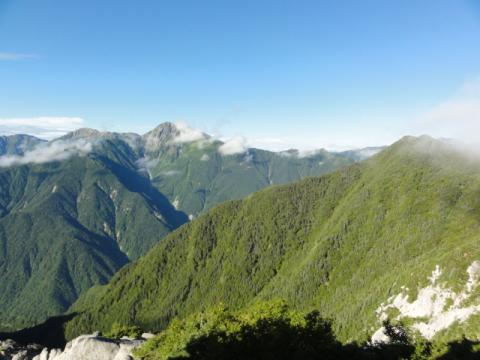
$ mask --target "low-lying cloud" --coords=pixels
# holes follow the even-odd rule
[[[140,170],[148,171],[150,169],[154,167],[158,164],[159,160],[160,159],[156,159],[148,157],[144,157],[139,159],[136,161],[137,168]]]
[[[168,177],[175,176],[181,174],[181,172],[177,170],[167,170],[169,171],[165,171],[161,172],[161,175]]]
[[[466,83],[454,94],[448,99],[436,105],[424,114],[422,124],[426,131],[434,136],[439,136],[453,138],[471,143],[480,144],[480,78],[470,81]]]
[[[31,118],[0,118],[0,135],[28,134],[44,139],[50,140],[59,137],[84,126],[84,119],[77,117],[35,117]]]
[[[248,150],[247,143],[246,139],[241,136],[237,136],[227,140],[219,147],[218,151],[223,155],[231,155],[244,153]]]
[[[174,143],[179,143],[177,144],[184,143],[193,142],[201,140],[206,140],[206,135],[201,131],[197,129],[190,127],[186,124],[182,122],[178,122],[180,123],[175,123],[175,125],[179,133],[172,141]]]
[[[38,146],[34,149],[26,152],[22,155],[6,155],[0,157],[0,167],[7,167],[30,164],[38,164],[66,160],[74,156],[84,156],[92,151],[93,146],[92,143],[84,140],[68,141],[62,141],[58,140],[44,145],[44,144]]]

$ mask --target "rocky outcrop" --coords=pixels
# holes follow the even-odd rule
[[[0,342],[0,359],[5,360],[133,360],[132,351],[145,341],[125,338],[116,340],[105,338],[96,333],[91,335],[83,335],[73,340],[67,344],[64,350],[43,348],[39,345],[33,345],[23,346],[11,340]]]
[[[0,341],[0,360],[29,360],[33,358],[37,355],[42,351],[42,347],[39,345],[32,345],[24,346],[19,344],[12,340],[7,340],[3,341]]]
[[[380,322],[391,320],[398,322],[409,318],[411,329],[417,332],[427,340],[432,340],[437,333],[447,329],[454,324],[464,323],[472,316],[480,313],[480,302],[474,300],[475,291],[480,285],[480,261],[476,260],[467,269],[468,279],[461,291],[457,291],[443,283],[439,282],[442,272],[438,264],[433,272],[427,286],[417,290],[416,299],[410,300],[408,287],[402,286],[400,294],[390,297],[386,302],[381,304],[376,311],[377,316]],[[372,343],[389,343],[391,339],[387,335],[383,326],[374,333],[371,340]],[[388,315],[392,312],[397,315],[392,318]]]

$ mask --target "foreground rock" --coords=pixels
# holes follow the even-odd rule
[[[39,345],[32,345],[24,346],[19,344],[12,340],[6,340],[4,341],[0,341],[0,359],[5,360],[18,360],[31,359],[42,351],[42,347]]]
[[[77,338],[68,343],[63,351],[59,349],[51,349],[43,348],[39,345],[31,345],[25,346],[18,344],[11,340],[0,342],[0,359],[5,360],[133,360],[132,352],[135,348],[141,345],[145,340],[124,339],[118,340],[114,340],[102,337],[97,334],[92,335],[84,335]]]

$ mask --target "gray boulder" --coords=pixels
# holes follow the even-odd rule
[[[63,351],[57,350],[50,350],[44,349],[42,353],[33,358],[33,360],[133,360],[132,352],[135,348],[141,345],[144,341],[128,339],[114,340],[98,336],[96,333],[92,335],[84,335],[77,338],[68,343]]]
[[[35,356],[41,352],[42,348],[40,345],[31,344],[26,346],[19,344],[12,340],[6,340],[4,341],[0,341],[0,359],[5,360],[31,360]]]

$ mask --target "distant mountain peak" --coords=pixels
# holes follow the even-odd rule
[[[105,132],[100,131],[95,129],[87,128],[82,128],[71,132],[53,141],[60,140],[66,141],[71,140],[85,140],[90,142],[94,142],[98,140],[119,140],[127,143],[133,148],[137,148],[141,142],[141,136],[137,134],[133,133],[127,133]]]
[[[30,150],[39,144],[46,141],[33,136],[25,134],[16,134],[14,135],[8,135],[0,136],[0,156],[7,155],[22,155],[26,151]]]
[[[159,125],[144,135],[144,138],[155,137],[159,137],[163,138],[168,139],[175,136],[179,133],[179,131],[175,123],[169,122],[164,122]]]
[[[184,124],[180,123],[165,122],[157,126],[157,127],[143,135],[145,146],[148,151],[153,151],[164,146],[171,146],[176,144],[189,143],[199,141],[206,141],[212,139],[209,135],[204,133],[197,129],[192,128]]]
[[[441,139],[437,139],[430,136],[429,135],[413,136],[408,135],[403,137],[399,140],[394,143],[389,147],[391,152],[392,151],[396,152],[401,151],[430,152],[434,153],[443,150],[451,150],[451,146],[447,146],[449,142]]]
[[[20,134],[6,135],[0,135],[0,138],[5,139],[27,139],[41,141],[45,141],[41,139],[32,135],[25,134],[19,133]]]
[[[104,134],[98,130],[90,128],[81,128],[74,131],[68,133],[60,138],[60,139],[64,140],[73,139],[89,139],[101,137]]]

